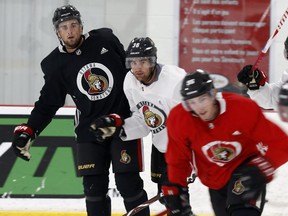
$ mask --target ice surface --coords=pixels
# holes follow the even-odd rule
[[[17,199],[7,198],[5,199],[0,199],[0,211],[54,211],[68,211],[85,212],[85,203],[84,199]],[[287,182],[288,172],[288,164],[285,164],[277,170],[275,180],[268,185],[267,192],[267,201],[264,211],[263,216],[288,216],[288,186]],[[190,185],[190,194],[191,204],[195,213],[198,214],[213,214],[212,208],[209,200],[207,188],[200,183],[198,178],[194,183]],[[144,139],[145,159],[145,163],[146,171],[141,174],[144,180],[146,189],[150,198],[156,194],[156,185],[150,181],[150,161],[151,137],[149,136]],[[114,213],[125,212],[121,197],[111,191],[112,201],[112,210]],[[288,131],[288,124],[281,122],[276,112],[266,114],[268,118],[281,126],[284,130]],[[165,208],[158,202],[151,205],[151,212],[160,212]],[[110,174],[110,187],[115,189],[115,182],[114,184],[113,174]]]

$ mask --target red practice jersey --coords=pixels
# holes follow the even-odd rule
[[[168,118],[167,123],[169,141],[166,156],[168,167],[169,180],[173,183],[179,184],[183,186],[187,186],[187,177],[190,176],[192,169],[194,169],[202,183],[208,187],[214,189],[221,189],[228,181],[232,173],[236,168],[250,157],[261,153],[276,169],[288,160],[288,137],[286,133],[275,124],[265,118],[261,110],[255,102],[248,98],[232,93],[217,93],[216,98],[220,107],[220,114],[212,121],[205,122],[191,113],[186,111],[181,103],[172,109]]]

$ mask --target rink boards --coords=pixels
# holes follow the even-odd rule
[[[74,212],[0,212],[0,216],[41,216],[39,215],[44,216],[84,216],[88,215],[86,213]],[[214,215],[208,214],[197,214],[197,216],[212,216]],[[113,213],[112,216],[121,216],[124,214],[118,213]],[[151,216],[156,215],[152,213]]]

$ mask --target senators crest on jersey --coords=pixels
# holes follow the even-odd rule
[[[81,93],[85,94],[89,99],[89,100],[93,101],[100,100],[107,97],[111,92],[113,87],[114,81],[111,71],[104,65],[99,63],[89,63],[81,68],[77,76],[77,85]]]
[[[243,185],[241,180],[237,180],[234,184],[234,188],[232,190],[233,193],[237,195],[238,195],[242,194],[245,190],[245,189],[244,185]]]
[[[131,157],[127,152],[126,150],[122,150],[121,153],[121,157],[120,162],[125,164],[129,164],[131,161]]]
[[[148,127],[150,128],[151,132],[155,134],[161,131],[166,128],[166,122],[167,116],[164,111],[154,104],[150,102],[144,101],[137,103],[137,107],[139,110],[143,115],[143,117]]]
[[[162,123],[162,119],[158,114],[153,112],[153,111],[150,110],[148,106],[144,106],[142,110],[146,124],[150,127],[153,128],[159,127]]]
[[[235,157],[239,155],[242,149],[242,147],[240,143],[235,141],[236,142],[226,141],[214,141],[207,144],[202,147],[202,150],[207,159],[212,162],[218,164],[216,165],[222,166],[224,165],[235,158]]]
[[[89,88],[88,93],[91,94],[98,94],[103,92],[107,90],[108,86],[108,82],[106,78],[103,76],[94,74],[89,70],[84,73],[85,80],[88,82]]]

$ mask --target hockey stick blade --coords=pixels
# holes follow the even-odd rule
[[[145,202],[139,205],[133,209],[131,210],[127,213],[122,216],[130,216],[134,215],[147,207],[153,203],[157,201],[161,198],[162,195],[158,194],[157,195],[153,197]]]

